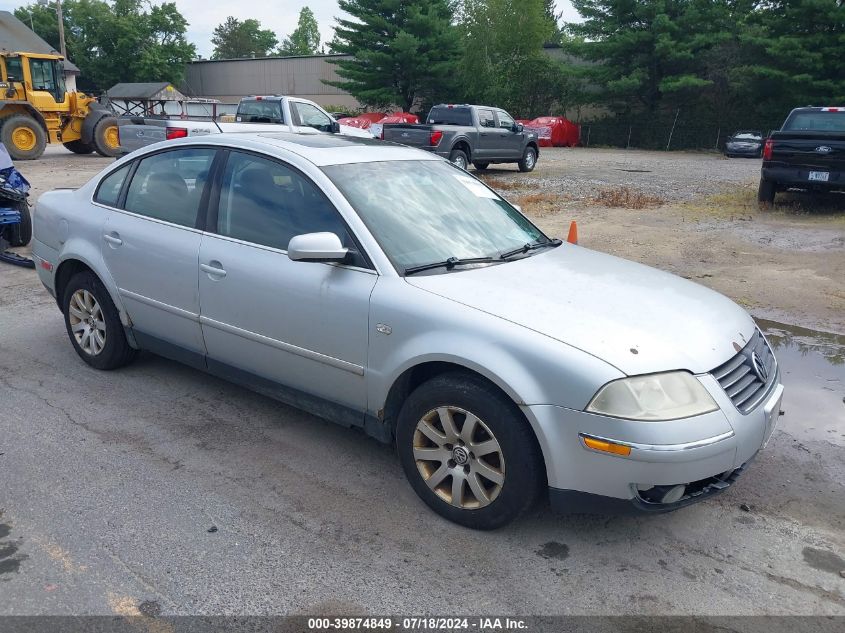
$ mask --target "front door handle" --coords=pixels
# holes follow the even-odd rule
[[[120,246],[124,243],[117,232],[112,232],[110,233],[106,233],[103,237],[105,241],[114,247]]]
[[[208,275],[213,280],[218,280],[226,277],[227,271],[222,268],[222,264],[218,261],[213,260],[207,264],[200,264],[200,269]]]

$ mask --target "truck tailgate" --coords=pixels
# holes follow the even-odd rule
[[[431,147],[430,137],[431,139],[432,126],[428,125],[408,124],[387,124],[383,125],[383,140],[390,141],[410,146],[419,147]]]
[[[773,144],[771,161],[773,165],[779,163],[804,167],[808,169],[824,171],[845,171],[845,134],[839,133],[824,133],[815,131],[807,132],[793,132],[784,131],[772,133]]]
[[[166,132],[167,120],[141,117],[119,117],[118,126],[121,150],[125,154],[154,143],[166,140]]]

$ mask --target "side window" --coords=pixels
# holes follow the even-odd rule
[[[498,111],[498,115],[499,125],[500,128],[512,129],[514,124],[514,119],[509,115],[503,111]]]
[[[486,128],[492,128],[496,127],[496,125],[493,113],[491,110],[478,109],[479,126]]]
[[[301,126],[311,127],[323,131],[330,131],[332,122],[330,118],[313,105],[301,102],[291,101],[290,104],[295,111]]]
[[[123,183],[130,169],[131,162],[123,167],[113,172],[101,181],[94,196],[94,200],[99,203],[114,207],[117,207],[120,193]]]
[[[345,246],[352,247],[353,243],[340,216],[325,196],[309,179],[278,162],[239,152],[231,152],[223,174],[218,211],[217,232],[222,235],[287,251],[289,240],[296,235],[317,232],[332,232],[338,235]]]
[[[195,227],[201,197],[216,150],[205,148],[188,148],[163,152],[141,159],[129,187],[124,208],[129,211],[157,219],[188,227]]]
[[[53,69],[51,64],[51,60],[30,59],[30,70],[32,78],[33,90],[55,91],[56,85],[53,76]]]
[[[19,82],[23,81],[22,63],[20,57],[6,57],[5,61],[6,63],[7,77],[7,81],[14,81]]]

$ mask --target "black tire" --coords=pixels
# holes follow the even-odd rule
[[[32,117],[24,114],[16,114],[4,119],[0,131],[0,139],[14,160],[31,160],[39,158],[44,152],[47,141],[46,133],[38,121]],[[25,139],[26,143],[22,144]]]
[[[761,208],[769,208],[773,205],[777,189],[777,185],[775,182],[767,180],[761,178],[758,190],[758,202]]]
[[[74,153],[84,155],[90,154],[94,152],[94,148],[93,145],[85,143],[79,139],[74,141],[70,141],[63,144],[65,148]]]
[[[461,168],[465,170],[468,168],[469,162],[467,155],[463,150],[458,149],[454,149],[450,154],[449,161]]]
[[[537,151],[532,147],[530,146],[525,149],[522,160],[518,161],[518,167],[520,172],[532,172],[536,165]]]
[[[115,136],[112,135],[112,129],[116,136],[117,124],[117,119],[112,116],[103,116],[97,123],[94,128],[92,142],[94,150],[103,157],[117,157],[120,153],[120,145]]]
[[[473,162],[473,166],[474,166],[476,170],[482,171],[487,169],[488,168],[490,163],[486,162]]]
[[[117,310],[113,303],[109,294],[98,278],[90,271],[76,273],[70,280],[63,293],[62,306],[67,333],[76,352],[85,362],[96,369],[105,370],[117,369],[130,363],[137,356],[137,351],[129,345]],[[100,308],[105,326],[104,344],[99,352],[95,354],[90,353],[81,347],[72,330],[71,315],[71,301],[75,293],[80,290],[89,292],[93,296]]]
[[[11,234],[9,242],[12,247],[20,247],[28,245],[32,238],[32,219],[27,201],[20,201],[15,206],[20,214],[20,223],[12,226]]]
[[[480,377],[457,372],[439,375],[419,386],[408,398],[402,407],[397,420],[396,439],[400,462],[411,485],[423,501],[437,513],[451,521],[473,529],[490,530],[501,527],[515,519],[535,503],[545,481],[544,463],[532,429],[512,401],[496,388]],[[426,441],[421,434],[417,437],[417,426],[425,416],[437,415],[436,410],[443,407],[454,407],[473,414],[481,421],[479,442],[490,436],[499,443],[500,453],[483,459],[471,452],[469,443],[459,445],[469,450],[460,455],[466,466],[460,467],[454,458],[458,443],[447,449],[452,458],[436,467],[432,462],[424,461],[419,468],[414,456],[415,439]],[[476,499],[467,477],[472,476],[495,490],[485,490],[492,500],[476,508],[457,507],[441,497],[454,484],[454,476],[447,473],[435,492],[426,482],[420,468],[436,471],[428,477],[436,477],[441,468],[456,473],[468,482],[461,484],[462,503],[469,495]],[[497,490],[493,480],[479,479],[475,469],[484,466],[502,470],[503,480]],[[457,412],[453,420],[464,431],[467,417]]]

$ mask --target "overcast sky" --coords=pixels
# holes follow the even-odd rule
[[[240,19],[254,18],[259,20],[264,28],[273,29],[280,41],[295,28],[300,9],[304,6],[309,6],[315,14],[320,26],[323,41],[331,40],[334,23],[334,17],[340,13],[336,0],[262,0],[247,2],[239,2],[235,0],[176,0],[177,7],[189,22],[187,38],[196,45],[198,53],[203,57],[210,57],[213,48],[210,42],[213,29],[230,15]],[[578,16],[568,0],[557,0],[558,10],[563,11],[565,20],[577,20]],[[0,0],[0,10],[12,10],[29,2]]]

